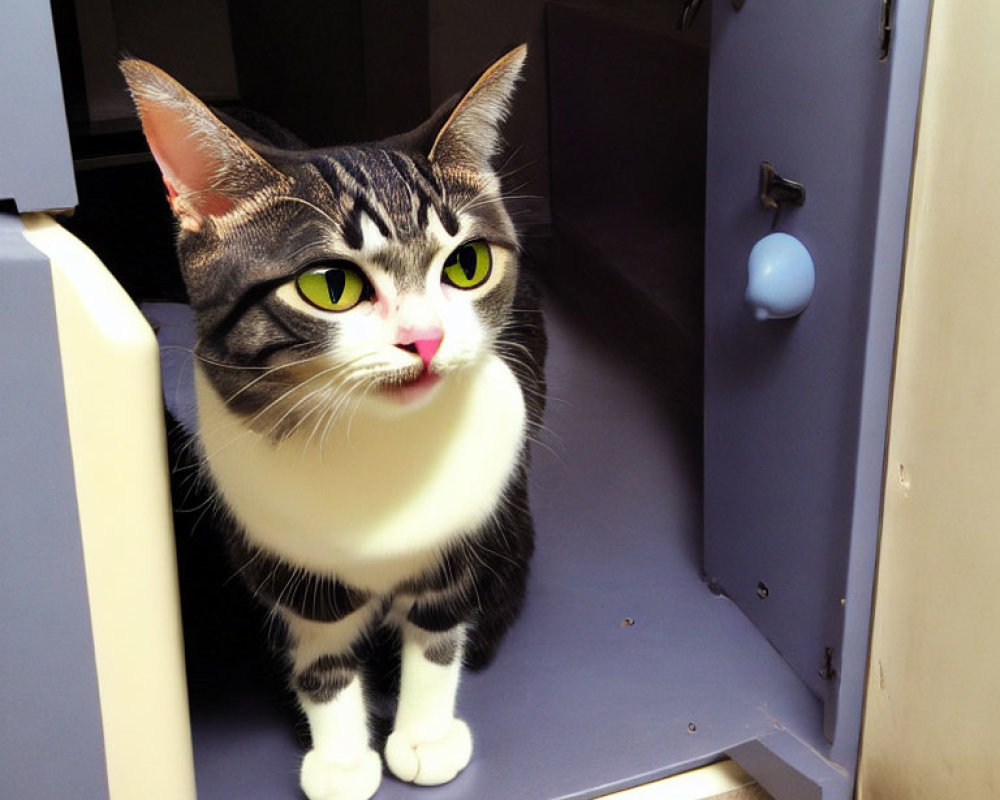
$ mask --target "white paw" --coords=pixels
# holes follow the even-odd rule
[[[454,718],[449,729],[440,739],[432,741],[415,741],[406,731],[396,730],[390,735],[385,745],[385,760],[392,773],[401,780],[427,786],[449,783],[469,762],[472,754],[472,736],[466,722]]]
[[[369,800],[378,789],[382,776],[382,766],[380,758],[375,751],[369,749],[356,760],[347,762],[326,758],[316,750],[309,751],[304,757],[301,768],[300,785],[309,800]]]

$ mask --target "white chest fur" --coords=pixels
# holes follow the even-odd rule
[[[473,371],[441,381],[431,401],[419,409],[391,415],[365,408],[333,425],[321,444],[309,429],[276,443],[250,430],[226,406],[199,368],[196,373],[200,436],[216,484],[250,539],[298,566],[335,574],[359,588],[382,591],[426,565],[439,547],[479,525],[492,513],[517,461],[524,440],[525,410],[520,388],[508,367],[493,355]]]

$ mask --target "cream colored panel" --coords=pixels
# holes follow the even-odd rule
[[[1000,447],[1000,3],[995,0],[937,1],[933,7],[914,179],[901,314],[871,658],[858,795],[865,800],[987,799],[1000,797]]]
[[[606,796],[606,800],[765,800],[769,796],[756,785],[752,777],[733,761],[726,760],[698,769]]]
[[[61,355],[97,666],[111,800],[194,800],[195,789],[182,643],[157,348],[153,332],[131,300],[90,250],[46,216],[25,215],[26,239],[51,260]]]

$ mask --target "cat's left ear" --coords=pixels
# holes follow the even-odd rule
[[[527,44],[522,44],[502,57],[486,70],[460,100],[439,130],[428,155],[429,160],[443,166],[456,166],[481,172],[492,172],[491,161],[499,149],[500,141],[499,127],[508,114],[512,98],[527,55]]]

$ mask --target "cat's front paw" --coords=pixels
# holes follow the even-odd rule
[[[444,736],[432,741],[418,741],[405,731],[397,729],[388,738],[385,748],[385,760],[392,773],[401,780],[421,785],[437,785],[449,782],[469,763],[472,753],[472,735],[466,723],[458,719],[453,719],[450,727]]]
[[[370,749],[355,760],[348,762],[330,759],[316,750],[309,751],[305,756],[302,763],[300,781],[301,788],[309,800],[369,800],[376,792],[380,784],[382,776],[382,763],[377,753]]]

